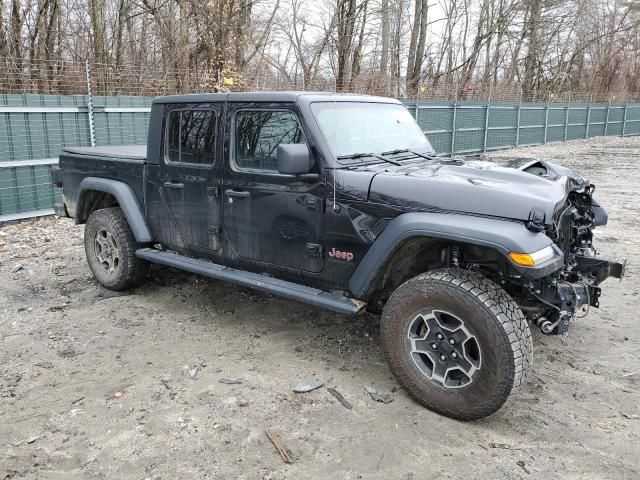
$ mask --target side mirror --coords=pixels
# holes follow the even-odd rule
[[[313,160],[306,144],[280,144],[277,148],[277,161],[279,173],[286,174],[305,174],[309,172],[313,165]]]

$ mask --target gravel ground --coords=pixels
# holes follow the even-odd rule
[[[68,220],[48,218],[0,227],[0,478],[219,478],[266,479],[338,478],[420,479],[424,478],[551,479],[640,479],[640,331],[638,327],[640,236],[638,228],[640,137],[596,139],[501,152],[494,155],[545,158],[589,174],[609,215],[609,225],[595,233],[602,254],[630,258],[626,279],[606,281],[600,309],[574,323],[567,340],[535,334],[535,359],[531,382],[495,416],[472,423],[463,423],[439,416],[415,404],[397,385],[384,362],[379,347],[378,318],[369,315],[353,319],[218,282],[155,268],[148,286],[120,295],[98,287],[85,263],[81,229]],[[264,432],[270,428],[287,447],[292,463],[285,464]],[[300,381],[321,381],[326,385],[310,393],[294,394],[291,387]],[[363,387],[371,385],[391,395],[391,403],[375,402]],[[349,410],[329,394],[326,387],[336,388],[353,407]]]

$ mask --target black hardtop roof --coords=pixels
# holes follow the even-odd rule
[[[157,97],[153,100],[153,104],[202,103],[231,101],[232,102],[294,102],[303,101],[309,103],[316,101],[366,102],[377,103],[400,103],[397,99],[385,97],[326,92],[282,91],[276,92],[240,92],[176,95]]]

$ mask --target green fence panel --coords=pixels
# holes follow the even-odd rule
[[[622,122],[624,117],[624,110],[625,110],[623,105],[612,105],[609,110],[609,121],[610,123],[617,122]],[[608,126],[611,127],[611,125]]]
[[[565,129],[564,125],[548,125],[547,128],[547,135],[546,142],[564,141],[564,135]]]
[[[567,135],[566,140],[584,139],[586,136],[586,124],[570,124],[567,128]]]
[[[578,104],[572,104],[569,111],[569,118],[568,120],[569,124],[579,124],[586,125],[587,118],[588,114],[588,105]]]
[[[107,97],[94,97],[94,117],[96,140],[96,145],[110,145],[143,144],[147,142],[147,130],[149,118],[149,113],[140,111],[108,112],[109,108],[119,107],[124,108],[151,108],[152,97],[137,97],[129,96]]]
[[[466,129],[473,128],[484,129],[486,113],[486,107],[484,106],[463,104],[458,106],[457,111],[457,116],[456,129]]]
[[[53,188],[50,178],[48,165],[33,165],[29,166],[10,167],[0,168],[0,211],[3,215],[51,208],[54,202],[59,200],[61,196],[59,190]]]
[[[452,135],[450,131],[446,132],[434,133],[427,134],[428,138],[434,149],[438,154],[446,154],[450,153],[451,149]]]
[[[27,160],[36,160],[57,157],[62,147],[74,145],[89,145],[89,129],[87,113],[77,110],[82,109],[86,109],[86,97],[82,96],[28,95],[0,95],[0,162]],[[39,111],[39,109],[57,109],[76,110],[75,112],[69,111]],[[24,111],[2,111],[2,107],[8,107],[18,110],[24,107]]]
[[[111,145],[144,144],[147,140],[147,131],[149,119],[149,113],[127,112],[96,112],[94,115],[96,138],[96,145]]]
[[[487,141],[486,150],[493,150],[511,147],[516,145],[517,135],[517,129],[515,128],[504,128],[489,130],[487,137]]]
[[[453,105],[445,105],[440,107],[432,106],[421,107],[418,111],[417,122],[425,131],[444,130],[450,130],[452,125],[453,117]]]
[[[566,115],[567,106],[560,106],[557,104],[551,104],[548,108],[548,125],[559,125],[564,126]]]
[[[512,105],[508,106],[504,105],[493,105],[492,103],[490,110],[488,128],[499,127],[510,127],[515,129],[517,123],[518,113],[518,105]]]
[[[627,113],[624,131],[624,135],[635,135],[640,134],[640,104],[633,105],[627,105]]]

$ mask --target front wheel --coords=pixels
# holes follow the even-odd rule
[[[479,274],[459,269],[442,269],[419,275],[400,286],[393,294],[385,306],[381,321],[381,336],[384,353],[394,375],[411,396],[424,406],[443,415],[462,420],[479,419],[493,414],[523,385],[532,362],[532,339],[528,324],[517,304],[503,289]]]
[[[134,252],[142,246],[137,243],[125,218],[119,207],[95,210],[88,218],[85,229],[84,242],[86,257],[91,270],[97,280],[106,288],[118,291],[139,285],[147,275],[149,267],[149,263],[136,257]]]

